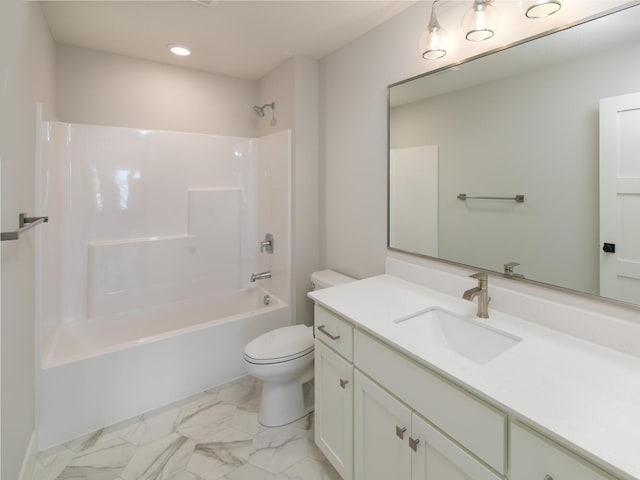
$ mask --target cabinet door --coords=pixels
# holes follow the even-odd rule
[[[352,460],[353,456],[353,366],[327,347],[320,340],[315,342],[315,429],[314,438],[316,444],[344,480],[351,480],[353,476]]]
[[[471,456],[459,446],[437,430],[423,419],[414,413],[412,417],[412,432],[409,443],[412,450],[412,480],[497,480],[501,478]]]
[[[511,479],[518,480],[612,480],[609,475],[589,464],[585,460],[544,438],[527,427],[518,423],[511,423]]]
[[[354,480],[411,480],[411,451],[408,446],[411,424],[411,413],[409,409],[357,370],[354,372]]]

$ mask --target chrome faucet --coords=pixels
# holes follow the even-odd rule
[[[488,305],[491,299],[488,295],[488,274],[484,272],[478,272],[478,273],[470,275],[471,278],[476,278],[478,281],[478,286],[468,290],[463,293],[463,298],[472,302],[477,295],[478,299],[478,303],[477,316],[481,318],[489,318],[488,311]]]
[[[259,273],[255,273],[251,275],[250,282],[255,282],[256,280],[272,278],[270,277],[272,276],[270,271],[266,271]]]

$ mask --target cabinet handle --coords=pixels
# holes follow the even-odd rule
[[[403,439],[405,431],[406,432],[407,429],[404,427],[396,426],[396,435],[401,439]]]
[[[420,442],[420,440],[418,439],[414,439],[410,437],[409,438],[409,445],[410,447],[414,452],[417,451],[417,447]]]
[[[335,336],[330,333],[325,329],[325,325],[321,325],[317,327],[318,330],[327,336],[332,340],[336,340],[340,339],[340,335]]]
[[[344,389],[346,388],[346,385],[350,382],[347,380],[339,379],[340,387]]]

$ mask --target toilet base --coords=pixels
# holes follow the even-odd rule
[[[293,422],[307,415],[313,411],[313,401],[305,402],[303,383],[279,382],[264,382],[261,400],[258,415],[258,420],[261,425],[268,427],[275,427],[285,425]]]

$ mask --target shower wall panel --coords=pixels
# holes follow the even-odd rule
[[[44,209],[56,226],[48,230],[43,240],[48,252],[49,265],[43,265],[46,322],[50,324],[78,321],[164,303],[171,303],[206,294],[217,294],[240,288],[246,273],[256,269],[256,257],[243,255],[244,245],[256,245],[257,208],[255,202],[255,159],[252,140],[244,138],[85,125],[49,123],[43,149]]]

